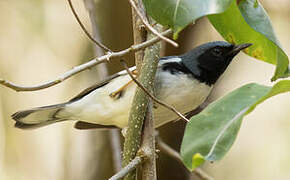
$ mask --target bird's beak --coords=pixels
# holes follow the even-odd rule
[[[236,55],[237,54],[242,50],[252,45],[252,43],[246,43],[244,44],[234,45],[233,49],[231,49],[233,50],[229,52],[229,55]]]

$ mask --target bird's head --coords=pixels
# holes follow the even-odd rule
[[[189,52],[181,56],[182,62],[192,73],[196,77],[200,80],[210,85],[214,84],[217,80],[223,73],[226,69],[234,57],[242,50],[252,45],[248,43],[244,44],[235,45],[225,42],[221,41],[212,42],[206,43],[195,48]]]

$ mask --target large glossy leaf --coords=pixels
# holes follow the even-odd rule
[[[266,12],[258,1],[259,0],[242,0],[236,1],[234,0],[228,9],[224,13],[212,15],[208,16],[209,20],[220,34],[228,41],[235,44],[244,43],[253,43],[253,45],[245,50],[244,52],[251,56],[255,58],[272,64],[276,64],[276,68],[274,76],[273,75],[272,80],[276,80],[281,77],[289,77],[288,66],[288,58],[282,49],[276,37],[272,26],[269,18]]]
[[[198,18],[211,14],[218,13],[225,11],[229,6],[233,0],[143,0],[147,13],[154,18],[157,22],[161,24],[169,27],[173,29],[175,33],[174,34],[175,39],[178,33],[186,26],[194,21]]]
[[[220,159],[227,153],[234,142],[238,133],[243,117],[254,109],[258,104],[271,97],[280,93],[290,91],[290,80],[284,80],[275,84],[273,87],[256,84],[254,83],[243,86],[233,91],[224,97],[216,101],[210,105],[200,113],[197,115],[192,117],[187,125],[184,136],[181,148],[181,155],[184,163],[188,169],[193,170],[206,160],[209,161],[215,161]]]

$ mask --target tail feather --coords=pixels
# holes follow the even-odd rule
[[[59,118],[58,113],[64,108],[65,104],[59,104],[55,105],[47,106],[35,108],[28,110],[21,111],[14,113],[11,117],[16,121],[15,126],[15,127],[23,129],[32,129],[48,125],[57,122],[67,120],[65,117],[60,117]]]
[[[60,122],[58,121],[47,121],[42,123],[34,124],[29,124],[23,123],[19,121],[15,121],[17,122],[13,125],[16,127],[22,129],[34,129],[46,126],[52,124],[56,122]],[[63,121],[66,119],[61,120]]]

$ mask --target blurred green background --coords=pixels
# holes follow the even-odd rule
[[[99,72],[95,69],[83,72],[56,86],[36,92],[16,92],[10,89],[0,86],[0,179],[11,180],[31,180],[104,179],[113,175],[111,147],[109,132],[97,130],[81,131],[73,129],[73,122],[60,123],[32,131],[26,131],[14,128],[10,115],[16,111],[33,107],[58,103],[68,100],[78,92],[101,79]],[[73,67],[94,58],[93,45],[83,33],[73,16],[66,1],[52,0],[47,1],[41,0],[0,0],[0,77],[22,85],[34,85],[55,78]],[[290,93],[272,98],[261,105],[245,119],[236,142],[226,157],[222,160],[213,164],[205,164],[202,168],[218,180],[255,180],[259,179],[268,180],[277,179],[282,180],[290,179]],[[129,47],[132,43],[131,10],[127,1],[102,0],[95,0],[96,17],[100,38],[107,46],[116,51]],[[256,60],[241,53],[220,80],[209,99],[211,101],[244,84],[251,82],[270,84],[270,79],[274,71],[274,66]],[[187,28],[181,33],[178,41],[181,47],[176,49],[167,45],[163,53],[167,55],[176,55],[187,51],[201,43],[222,39],[209,23],[207,19],[203,18]],[[278,38],[288,56],[290,51],[290,0],[263,0],[262,3],[270,16]],[[158,157],[158,167],[159,179],[199,179],[186,171],[183,167],[161,152]],[[184,126],[183,122],[173,122],[159,129],[162,137],[167,143],[178,150],[182,136]],[[74,1],[75,8],[86,26],[91,31],[91,24],[88,12],[83,1]],[[116,61],[109,63],[108,68],[109,74],[121,70],[120,64]],[[133,58],[129,55],[128,60],[133,65]]]

